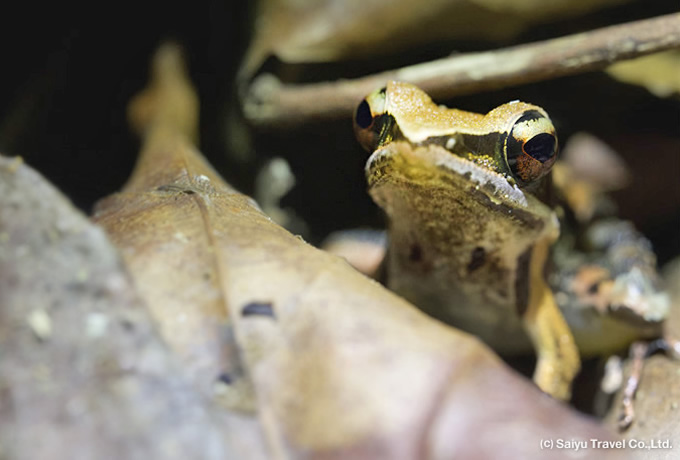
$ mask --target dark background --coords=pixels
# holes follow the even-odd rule
[[[149,58],[158,44],[165,39],[174,39],[184,45],[191,74],[201,101],[201,150],[233,186],[252,194],[255,171],[268,157],[281,156],[289,160],[298,184],[282,203],[295,209],[309,225],[306,237],[315,243],[333,229],[381,225],[381,216],[365,193],[363,178],[364,154],[353,139],[350,120],[304,126],[298,130],[283,132],[254,132],[251,155],[239,155],[229,149],[227,118],[234,108],[233,77],[250,35],[254,7],[250,2],[202,1],[173,7],[170,3],[126,3],[84,9],[75,5],[14,5],[3,14],[0,101],[0,153],[21,156],[49,179],[87,213],[96,200],[119,189],[132,169],[140,143],[128,129],[124,112],[128,101],[146,82]],[[585,130],[597,135],[618,150],[635,173],[632,187],[615,195],[624,217],[632,219],[651,238],[663,262],[680,253],[680,103],[677,97],[661,100],[642,88],[618,83],[599,72],[439,102],[470,110],[484,111],[509,100],[520,98],[545,107],[555,122],[562,144],[574,132]],[[454,50],[471,51],[542,39],[677,11],[677,0],[651,0],[614,7],[576,19],[556,19],[551,23],[535,27],[508,43],[446,43],[383,56],[369,62],[334,65],[313,65],[294,72],[272,59],[266,69],[308,80],[352,76],[445,55]]]
[[[201,1],[184,3],[181,7],[169,2],[118,2],[102,7],[86,7],[56,3],[15,5],[12,14],[4,15],[1,31],[3,48],[0,96],[0,150],[5,154],[19,155],[49,178],[80,207],[88,212],[96,200],[118,189],[131,172],[140,143],[127,128],[126,105],[132,96],[146,84],[150,57],[158,44],[167,39],[174,39],[184,46],[192,79],[196,84],[201,103],[201,146],[212,161],[218,163],[226,157],[222,123],[224,106],[228,102],[234,72],[245,47],[248,27],[248,2]]]

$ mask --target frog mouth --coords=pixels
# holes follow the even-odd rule
[[[516,205],[527,208],[528,204],[526,196],[516,184],[512,184],[502,175],[496,172],[483,167],[473,162],[450,153],[450,152],[440,148],[445,151],[445,155],[438,155],[435,164],[439,168],[465,178],[467,180],[477,188],[478,187],[485,192],[490,198],[495,197],[511,202]]]
[[[368,159],[365,170],[370,186],[386,174],[384,170],[386,166],[401,159],[410,168],[418,168],[438,172],[443,179],[457,187],[467,187],[474,195],[482,195],[487,199],[497,204],[511,204],[517,207],[524,208],[528,207],[528,201],[526,195],[516,184],[512,184],[503,175],[454,154],[441,146],[433,144],[418,146],[414,146],[408,142],[394,141],[375,151]]]

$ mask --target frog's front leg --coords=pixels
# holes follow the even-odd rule
[[[556,303],[552,292],[544,278],[543,271],[552,241],[547,238],[534,246],[531,256],[529,272],[530,286],[529,292],[528,305],[523,317],[524,325],[537,353],[537,363],[533,378],[536,384],[545,392],[559,399],[566,400],[570,398],[572,381],[580,369],[580,362],[579,353],[572,334]]]

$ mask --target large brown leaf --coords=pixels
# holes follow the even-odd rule
[[[249,385],[243,377],[229,318],[229,300],[225,295],[226,271],[217,253],[220,249],[220,236],[224,220],[215,214],[215,200],[221,202],[224,196],[236,196],[229,212],[238,212],[238,207],[247,207],[248,199],[229,188],[191,145],[190,139],[195,139],[197,130],[197,100],[184,75],[176,48],[169,45],[158,51],[155,59],[153,84],[131,104],[130,117],[133,124],[146,139],[136,170],[122,191],[99,203],[93,220],[102,225],[119,248],[165,340],[178,355],[186,368],[204,394],[213,395],[217,389],[223,402],[233,409],[251,410],[253,402]]]
[[[377,284],[354,271],[344,260],[317,250],[272,222],[249,198],[234,191],[210,167],[190,143],[196,115],[184,109],[192,91],[182,73],[176,48],[164,48],[155,59],[154,82],[133,113],[145,140],[138,167],[123,191],[100,206],[96,217],[118,245],[165,338],[181,356],[203,389],[222,373],[222,394],[231,394],[227,407],[241,408],[249,382],[254,386],[257,412],[273,458],[455,458],[478,459],[511,458],[571,458],[567,450],[541,450],[541,439],[613,439],[607,431],[538,391],[528,380],[515,374],[475,338],[437,322]],[[588,451],[583,458],[619,458],[619,451]],[[223,338],[232,329],[237,343]]]
[[[16,159],[0,158],[0,427],[0,459],[187,459],[259,458],[258,427],[252,419],[219,411],[193,388],[182,369],[162,342],[117,253],[102,230],[93,225],[42,177]]]
[[[455,39],[473,39],[492,40],[507,39],[533,24],[574,16],[626,0],[589,0],[567,1],[517,0],[510,2],[500,0],[436,0],[424,2],[385,0],[347,0],[340,2],[332,0],[259,0],[252,42],[245,57],[241,72],[243,77],[250,77],[268,56],[275,56],[285,62],[294,63],[324,62],[337,60],[364,58],[381,54],[393,54],[401,50],[431,42]]]

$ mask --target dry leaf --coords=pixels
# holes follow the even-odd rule
[[[114,243],[121,249],[123,257],[165,340],[178,355],[194,380],[206,395],[217,395],[229,407],[240,410],[253,410],[252,392],[239,362],[232,326],[229,322],[228,300],[225,296],[225,272],[217,254],[220,249],[219,235],[223,232],[224,220],[215,215],[214,200],[235,194],[190,144],[190,139],[196,139],[198,106],[196,96],[186,79],[176,46],[166,45],[157,53],[152,70],[154,74],[152,85],[131,103],[130,117],[134,127],[146,138],[135,173],[121,192],[98,203],[94,219],[106,229]],[[238,195],[232,204],[234,213],[248,204],[248,198]]]
[[[440,0],[425,2],[382,0],[314,1],[305,0],[261,0],[258,5],[253,39],[241,70],[242,77],[249,78],[269,55],[273,55],[286,62],[292,63],[330,61],[382,54],[393,54],[406,48],[442,40],[464,39],[502,40],[515,35],[529,25],[559,17],[570,17],[610,5],[620,3],[626,0],[568,1],[516,0],[512,2],[493,0]]]
[[[607,73],[618,80],[626,83],[635,84],[645,87],[652,93],[659,97],[668,97],[680,94],[680,52],[676,50],[672,50],[643,57],[628,61],[616,63],[607,69]]]
[[[44,179],[18,160],[0,156],[0,426],[0,459],[56,459],[197,459],[256,458],[258,428],[252,420],[216,411],[192,386],[182,370],[162,343],[116,251],[100,228],[93,225]]]

